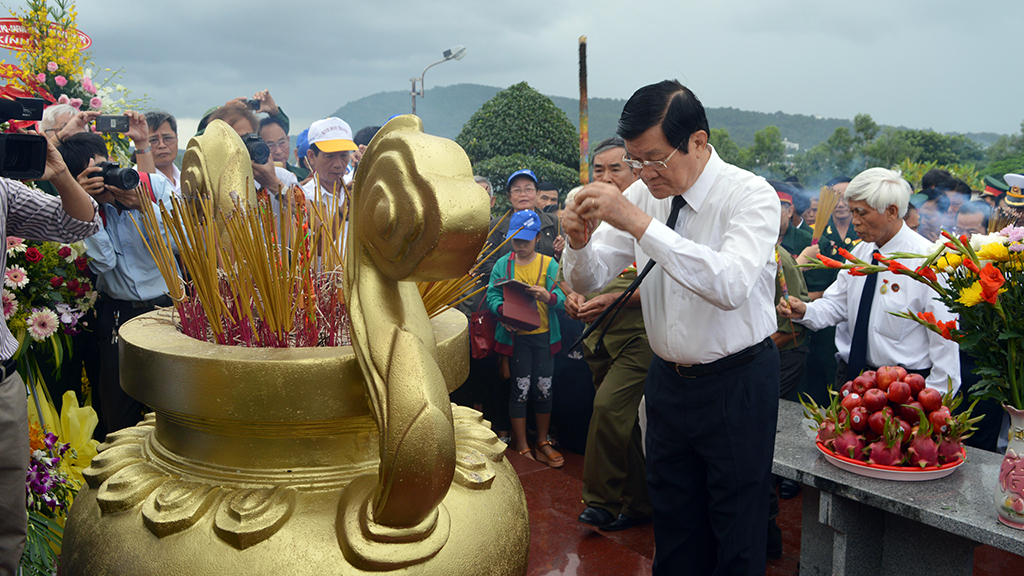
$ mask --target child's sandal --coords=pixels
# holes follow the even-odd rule
[[[551,442],[547,440],[537,443],[536,452],[536,461],[544,463],[553,468],[561,468],[564,464],[564,458],[560,453],[552,448],[550,455],[544,453],[542,449],[544,447],[551,447]]]

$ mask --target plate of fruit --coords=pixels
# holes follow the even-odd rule
[[[844,385],[838,392],[830,390],[831,402],[827,407],[820,406],[808,397],[802,401],[805,417],[815,422],[811,429],[816,431],[816,446],[830,463],[847,471],[874,478],[903,481],[917,481],[941,478],[950,474],[965,461],[966,453],[962,441],[973,433],[975,424],[981,417],[971,418],[971,408],[953,416],[962,399],[949,390],[945,394],[926,386],[924,377],[899,367],[883,367],[875,371],[866,371]]]

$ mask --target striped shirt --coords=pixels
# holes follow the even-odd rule
[[[5,238],[9,235],[35,241],[56,241],[68,243],[80,240],[97,232],[101,224],[96,202],[92,201],[94,209],[94,218],[88,222],[79,221],[65,212],[60,197],[50,196],[16,181],[0,177],[0,237]],[[18,342],[3,320],[0,324],[0,359],[10,359],[18,348]],[[6,270],[6,249],[0,252],[0,270]]]

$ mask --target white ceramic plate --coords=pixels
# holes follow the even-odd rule
[[[909,468],[902,470],[895,470],[891,467],[881,468],[849,459],[841,458],[816,442],[815,445],[830,463],[846,471],[871,478],[899,481],[924,481],[942,478],[948,476],[964,463],[963,459],[956,463],[923,470],[916,470]]]

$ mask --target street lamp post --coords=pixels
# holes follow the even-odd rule
[[[416,99],[417,95],[422,98],[425,96],[423,79],[427,70],[436,65],[451,60],[460,60],[466,55],[466,49],[463,45],[458,45],[442,52],[443,59],[428,65],[422,72],[420,78],[411,78],[412,88],[411,92],[412,102],[412,114],[416,114]],[[419,82],[419,91],[417,91],[417,82]]]

